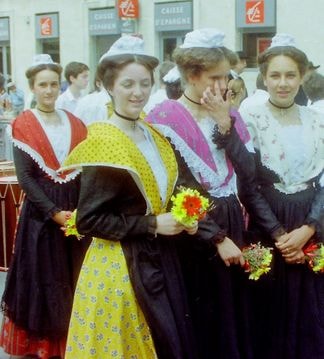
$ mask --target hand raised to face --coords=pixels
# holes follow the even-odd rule
[[[217,123],[221,130],[223,129],[226,133],[231,126],[231,120],[229,115],[230,111],[231,103],[231,90],[227,91],[225,95],[225,100],[223,97],[219,83],[215,80],[213,90],[209,85],[203,93],[201,100],[201,103],[204,108],[206,108],[210,115]]]

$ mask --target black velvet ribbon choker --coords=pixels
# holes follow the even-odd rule
[[[37,107],[36,108],[37,110],[44,113],[54,113],[55,111],[55,109],[51,111],[49,111],[43,110]]]
[[[128,121],[134,122],[135,121],[139,120],[139,117],[135,118],[136,119],[132,118],[122,115],[115,110],[114,109],[114,113],[119,117]]]
[[[268,98],[269,103],[276,108],[280,109],[281,110],[285,110],[290,108],[296,103],[294,102],[291,104],[287,106],[279,106],[275,104],[269,99]]]
[[[185,93],[183,93],[184,97],[189,101],[197,105],[201,105],[201,103],[199,102],[197,102],[188,97]]]

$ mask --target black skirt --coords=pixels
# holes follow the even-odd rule
[[[253,327],[252,337],[255,349],[255,358],[274,359],[324,359],[324,274],[316,274],[309,269],[306,264],[286,264],[278,250],[274,249],[273,267],[271,272],[256,282],[249,283],[250,297],[250,316]],[[285,195],[271,187],[266,187],[261,190],[276,216],[288,232],[303,225],[311,207],[315,194],[315,189],[313,188],[294,194]],[[273,245],[273,241],[267,234],[262,232],[251,223],[251,229],[255,241],[260,241],[265,245]]]
[[[217,253],[215,246],[199,242],[190,242],[190,235],[179,244],[179,251],[187,290],[190,301],[190,307],[199,349],[199,359],[206,359],[214,358],[221,359],[236,359],[251,358],[251,346],[250,341],[246,291],[247,275],[240,266],[234,265],[227,267]],[[228,237],[240,248],[246,245],[243,239],[244,224],[241,207],[235,195],[227,197],[214,199],[215,209],[209,213],[216,221],[220,228],[226,232]]]
[[[51,219],[44,218],[44,214],[38,210],[32,202],[27,198],[23,205],[18,224],[15,245],[15,250],[8,274],[2,301],[2,307],[9,318],[17,325],[27,331],[31,335],[42,338],[61,338],[66,336],[72,307],[73,294],[77,278],[89,240],[84,238],[79,241],[73,236],[66,237],[58,224]],[[76,208],[78,197],[78,179],[64,184],[58,184],[45,177],[39,177],[38,183],[49,198],[62,210],[72,210]]]

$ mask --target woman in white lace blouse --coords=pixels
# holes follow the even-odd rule
[[[307,107],[296,105],[294,100],[307,68],[308,62],[306,55],[296,47],[292,38],[286,34],[280,34],[274,38],[271,47],[258,57],[259,66],[269,93],[269,100],[264,104],[250,107],[240,112],[246,123],[254,144],[256,164],[256,177],[259,191],[267,202],[272,212],[281,223],[281,229],[272,237],[258,220],[253,208],[247,206],[250,213],[250,229],[255,239],[274,247],[274,264],[270,276],[251,286],[252,323],[254,323],[255,358],[282,359],[311,358],[324,358],[324,276],[313,273],[306,263],[303,249],[312,241],[323,242],[323,189],[320,182],[324,161],[324,144],[323,117]],[[245,197],[245,190],[243,187],[240,192],[243,202]]]

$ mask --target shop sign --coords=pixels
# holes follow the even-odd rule
[[[247,1],[246,4],[246,12],[245,10],[246,16],[246,24],[264,24],[264,1],[262,0],[260,1]]]
[[[276,0],[236,0],[236,26],[239,28],[247,28],[270,27],[276,27]]]
[[[193,25],[192,12],[192,2],[174,2],[172,3],[163,3],[155,4],[154,12],[155,16],[154,20],[155,24],[155,31],[177,31],[192,30]]]
[[[117,12],[115,8],[110,9],[89,10],[89,33],[91,36],[106,35],[113,35],[120,34],[119,18],[117,16]]]
[[[130,18],[135,19],[139,18],[139,5],[138,0],[118,0],[117,6],[118,8],[118,16],[121,18]]]
[[[135,20],[129,19],[121,19],[120,22],[120,29],[121,33],[126,34],[131,34],[135,33]]]
[[[36,15],[36,37],[37,39],[48,38],[55,38],[59,37],[58,18],[58,14],[45,14],[43,15]]]
[[[53,32],[52,20],[51,17],[44,17],[40,19],[40,31],[42,36],[51,36]]]
[[[0,41],[8,41],[10,40],[9,23],[9,18],[0,18]]]

